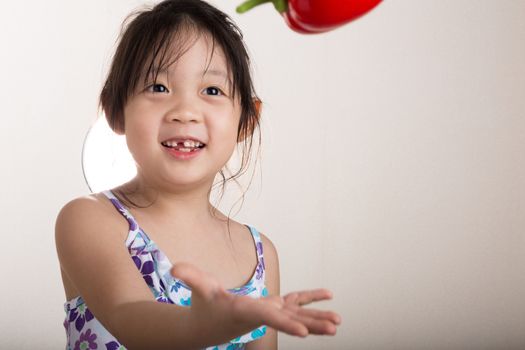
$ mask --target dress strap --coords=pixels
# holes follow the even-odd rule
[[[263,256],[263,246],[260,234],[255,228],[249,225],[246,225],[249,229],[254,241],[256,249],[257,259],[260,261]]]
[[[129,224],[130,231],[134,231],[138,229],[138,224],[137,222],[130,212],[124,206],[119,200],[110,190],[105,190],[107,191],[102,191],[102,192],[110,201],[121,214],[125,217]]]

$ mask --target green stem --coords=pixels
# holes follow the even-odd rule
[[[236,8],[236,11],[239,13],[243,13],[250,10],[251,9],[256,6],[260,5],[264,3],[270,2],[272,0],[247,0]]]
[[[248,0],[239,5],[236,9],[237,13],[243,13],[248,11],[254,7],[255,7],[264,3],[272,2],[274,6],[279,13],[284,13],[287,9],[287,0]]]
[[[273,0],[273,3],[275,8],[280,14],[287,11],[288,9],[288,1],[286,0]]]

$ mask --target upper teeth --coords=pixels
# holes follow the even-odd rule
[[[203,144],[201,142],[190,140],[186,140],[182,142],[171,141],[167,141],[162,144],[164,144],[170,147],[175,147],[179,144],[181,144],[186,148],[192,148],[201,147]]]

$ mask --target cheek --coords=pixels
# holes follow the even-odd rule
[[[151,132],[148,128],[148,125],[145,123],[138,123],[134,121],[127,121],[126,126],[126,137],[128,144],[140,144],[146,141],[151,138]]]
[[[157,130],[153,122],[144,116],[139,114],[127,114],[126,119],[125,130],[126,142],[129,150],[132,154],[135,160],[140,159],[142,154],[147,155],[154,147],[157,141],[158,135]]]
[[[214,123],[211,123],[207,126],[210,137],[212,137],[215,145],[215,149],[221,154],[221,161],[226,162],[229,158],[233,152],[237,143],[237,132],[238,124],[231,120],[232,119],[222,122],[218,122],[217,118]]]
[[[219,113],[212,114],[212,118],[207,119],[206,126],[212,135],[221,135],[221,138],[227,137],[236,139],[239,122],[239,118],[232,115],[231,111],[226,112],[218,114]]]
[[[154,122],[156,119],[151,117],[156,115],[156,111],[152,108],[148,108],[148,106],[143,106],[142,104],[136,103],[129,108],[125,110],[125,124],[126,134],[130,134],[134,137],[144,138],[151,134],[152,131],[156,126]]]

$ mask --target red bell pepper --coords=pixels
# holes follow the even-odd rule
[[[272,2],[277,11],[282,15],[290,28],[297,32],[305,34],[312,34],[325,32],[334,29],[351,21],[363,15],[377,5],[382,0],[247,0],[235,9],[239,13],[243,13],[258,5],[269,2]]]

